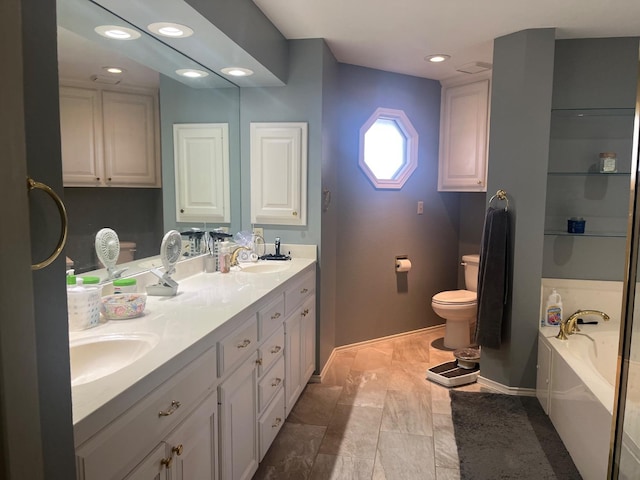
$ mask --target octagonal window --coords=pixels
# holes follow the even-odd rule
[[[376,188],[391,189],[400,189],[413,172],[417,166],[417,150],[418,134],[403,111],[390,109],[378,108],[374,113],[360,129],[360,149],[359,164],[361,168]]]

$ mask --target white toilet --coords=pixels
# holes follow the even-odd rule
[[[477,285],[479,261],[479,255],[462,255],[462,263],[465,273],[465,290],[444,291],[432,296],[432,307],[435,313],[446,320],[444,342],[444,346],[451,349],[465,348],[471,344],[471,328],[475,322],[477,313]]]

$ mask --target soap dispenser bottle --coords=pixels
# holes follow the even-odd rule
[[[545,311],[545,316],[543,320],[543,325],[550,326],[557,326],[561,323],[563,316],[563,310],[561,297],[554,288],[547,300]]]

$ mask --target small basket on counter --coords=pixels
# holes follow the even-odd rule
[[[145,308],[147,295],[143,293],[121,293],[102,297],[101,312],[104,317],[109,320],[119,320],[135,318],[142,315]]]

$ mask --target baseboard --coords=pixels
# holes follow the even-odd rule
[[[438,329],[443,328],[445,324],[443,324],[416,330],[395,334],[387,336],[346,345],[339,346],[333,349],[322,370],[319,374],[313,374],[308,383],[321,383],[337,352],[355,347],[360,347],[377,343],[400,337],[408,336],[431,331]]]
[[[531,388],[525,388],[513,387],[507,386],[484,377],[480,375],[477,380],[477,383],[481,385],[495,390],[500,393],[510,395],[529,396],[533,397],[536,396],[536,390]]]

